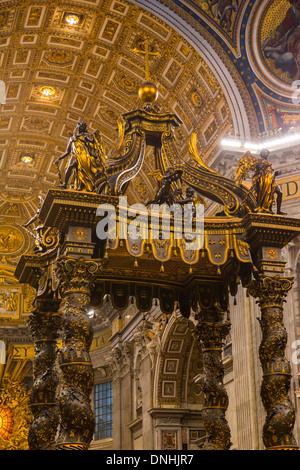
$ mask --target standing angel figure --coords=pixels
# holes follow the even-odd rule
[[[75,174],[73,189],[81,191],[87,191],[91,192],[95,190],[96,180],[102,175],[106,180],[106,157],[99,131],[97,131],[92,134],[88,132],[87,124],[84,122],[78,122],[75,133],[70,137],[66,150],[54,163],[56,166],[62,160],[68,156],[70,156],[65,172],[65,180],[60,184],[64,189],[67,188],[70,179],[74,171]]]
[[[282,192],[280,186],[276,184],[275,178],[281,173],[277,171],[275,173],[268,159],[270,153],[268,149],[263,149],[260,154],[259,158],[255,157],[249,152],[245,153],[245,154],[238,163],[236,170],[235,180],[238,185],[241,185],[243,181],[247,178],[249,172],[253,170],[252,185],[251,190],[256,197],[257,205],[256,212],[273,213],[272,206],[274,202],[275,194],[277,195],[277,215],[286,215],[281,211],[282,197]]]

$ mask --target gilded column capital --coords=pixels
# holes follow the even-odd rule
[[[293,283],[293,277],[268,276],[263,274],[257,274],[250,284],[247,287],[247,291],[249,295],[259,299],[257,301],[261,308],[271,307],[275,306],[281,308],[283,307],[283,303],[285,302],[285,298],[292,287]]]
[[[230,332],[231,324],[230,322],[223,322],[217,323],[201,321],[197,325],[194,334],[195,339],[201,341],[202,346],[203,350],[208,349],[223,350],[224,341],[226,337]]]
[[[93,282],[93,278],[99,267],[99,263],[90,259],[80,258],[72,258],[64,256],[57,259],[55,273],[60,282],[60,289],[64,295],[81,292],[89,295]]]

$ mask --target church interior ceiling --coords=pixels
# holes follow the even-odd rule
[[[160,53],[150,59],[150,76],[159,88],[158,106],[165,111],[177,114],[183,124],[176,132],[177,147],[183,160],[189,160],[188,142],[192,132],[197,132],[199,154],[208,163],[218,151],[221,136],[235,132],[232,112],[224,86],[216,71],[208,66],[204,56],[189,39],[188,26],[205,39],[220,58],[220,63],[234,82],[246,109],[250,132],[255,136],[263,132],[269,132],[279,123],[281,127],[300,126],[299,107],[295,103],[293,85],[299,73],[297,60],[273,50],[272,39],[277,28],[294,28],[285,19],[291,8],[289,0],[175,0],[126,1],[122,0],[84,0],[52,1],[38,0],[33,3],[22,0],[0,2],[0,78],[6,84],[6,103],[0,106],[0,318],[19,320],[21,313],[30,311],[33,292],[21,292],[15,285],[14,268],[21,254],[27,253],[34,245],[30,235],[21,225],[35,213],[38,206],[38,196],[46,197],[48,189],[56,187],[59,183],[54,162],[64,151],[78,120],[84,120],[93,132],[99,128],[108,156],[118,141],[118,119],[124,114],[141,106],[137,92],[139,85],[145,81],[144,59],[132,51],[148,39],[154,52]],[[157,182],[152,174],[154,157],[150,149],[144,168],[129,189],[129,202],[143,202],[149,199]],[[187,26],[185,34],[176,30],[174,21],[167,21],[168,15],[181,20]],[[294,47],[298,52],[298,44],[295,37]]]
[[[296,34],[292,34],[295,27],[299,26],[300,18],[300,9],[299,2],[291,2],[287,0],[187,0],[173,2],[169,0],[158,0],[163,4],[174,11],[195,27],[195,23],[205,28],[218,42],[231,62],[230,73],[234,73],[234,69],[238,70],[239,77],[243,82],[251,98],[257,118],[259,133],[273,132],[278,126],[285,131],[292,126],[298,128],[300,124],[299,109],[299,66],[299,40]],[[280,37],[275,40],[278,31]]]

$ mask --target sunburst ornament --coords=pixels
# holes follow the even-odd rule
[[[13,345],[9,343],[6,353],[6,364],[0,364],[0,450],[28,450],[28,435],[30,424],[32,417],[29,402],[29,395],[22,383],[30,370],[30,366],[27,360],[22,360],[13,362]]]
[[[1,406],[0,407],[0,435],[2,439],[7,440],[10,438],[12,431],[13,424],[12,411],[10,408],[5,408]]]

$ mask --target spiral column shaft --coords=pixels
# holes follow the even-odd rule
[[[89,305],[93,274],[93,270],[97,269],[96,263],[82,259],[63,258],[57,262],[57,275],[60,280],[60,286],[62,298],[61,310],[63,319],[63,343],[58,355],[59,363],[62,373],[62,379],[57,400],[60,414],[60,422],[59,433],[56,445],[57,450],[87,450],[92,439],[95,425],[94,417],[90,402],[90,397],[94,383],[94,374],[89,352],[93,336],[93,331],[88,321],[87,312]]]
[[[278,276],[270,277],[272,276],[257,275],[248,288],[248,293],[257,299],[261,310],[261,319],[259,320],[262,332],[262,339],[259,350],[259,356],[263,372],[263,378],[261,386],[261,396],[263,404],[267,414],[263,430],[263,439],[266,449],[271,450],[297,450],[298,448],[296,441],[293,435],[293,430],[295,422],[295,411],[294,406],[289,397],[289,393],[291,376],[291,369],[289,361],[285,358],[285,353],[287,341],[287,333],[283,321],[283,305],[285,297],[292,286],[292,278],[282,278]]]
[[[35,309],[30,317],[28,325],[32,333],[35,343],[35,358],[33,364],[33,386],[31,391],[30,400],[33,417],[28,437],[29,446],[30,450],[50,450],[54,449],[54,445],[55,437],[59,420],[55,396],[58,383],[58,375],[55,364],[56,358],[57,342],[58,332],[61,322],[61,318],[58,313],[46,311],[52,303],[49,301],[36,300],[36,305]]]
[[[196,329],[195,336],[200,342],[202,348],[203,358],[203,375],[200,381],[200,386],[204,394],[205,399],[202,414],[203,423],[205,428],[207,439],[203,447],[204,450],[229,450],[232,444],[230,440],[231,434],[225,415],[228,407],[228,396],[223,383],[224,371],[222,360],[222,353],[224,341],[230,330],[230,322],[222,322],[222,315],[206,311],[201,317]]]

